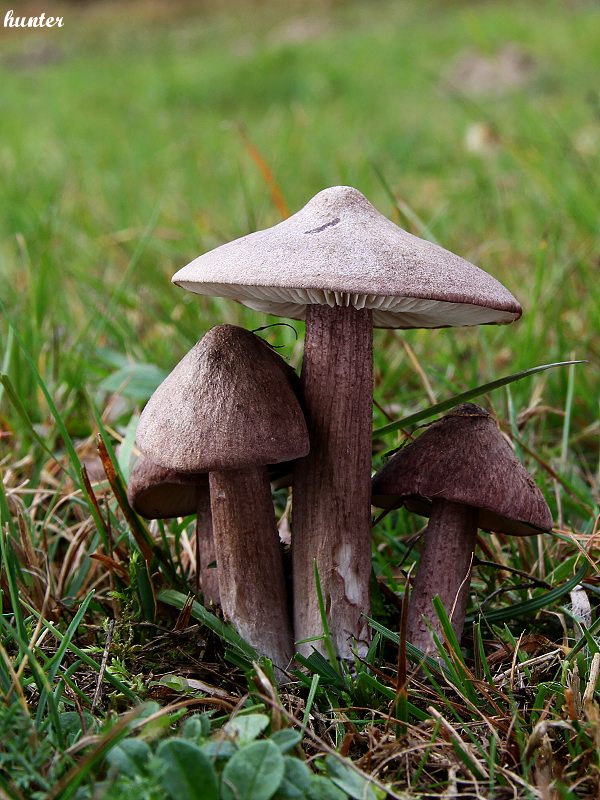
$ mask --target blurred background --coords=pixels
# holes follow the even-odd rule
[[[253,328],[274,321],[229,302],[198,297],[171,285],[171,274],[199,253],[258,228],[274,224],[327,185],[350,184],[360,189],[381,211],[415,234],[438,242],[496,275],[521,300],[526,313],[517,325],[497,328],[376,333],[378,424],[509,372],[571,357],[591,360],[589,366],[546,373],[493,396],[498,411],[529,444],[548,448],[543,457],[565,464],[586,484],[597,474],[599,303],[598,185],[600,145],[600,9],[595,2],[499,2],[352,0],[265,2],[121,2],[23,3],[13,0],[1,13],[63,15],[63,28],[19,30],[0,27],[0,256],[3,365],[37,429],[51,436],[52,422],[24,349],[40,372],[72,435],[84,438],[95,429],[86,402],[90,396],[117,430],[130,421],[160,379],[210,326],[227,320]],[[301,357],[302,324],[294,324],[298,335],[283,327],[264,334],[296,365]],[[32,441],[7,409],[3,418],[12,449],[25,454]]]

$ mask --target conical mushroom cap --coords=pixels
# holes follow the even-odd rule
[[[146,457],[162,466],[182,472],[204,472],[278,463],[293,460],[307,454],[309,445],[306,423],[295,392],[295,373],[270,347],[252,333],[232,325],[222,325],[211,329],[184,357],[153,394],[140,417],[137,433],[138,447]]]
[[[414,236],[400,228],[376,210],[360,192],[352,187],[338,186],[321,191],[293,216],[270,228],[253,233],[219,247],[197,258],[174,275],[173,282],[195,293],[235,299],[255,310],[303,320],[307,304],[347,305],[373,309],[373,326],[388,328],[427,328],[513,322],[522,314],[520,305],[505,287],[481,269],[437,245]]]
[[[209,483],[208,474],[181,473],[171,469],[166,469],[141,456],[136,462],[130,476],[127,489],[127,494],[129,502],[136,512],[147,519],[167,519],[186,516],[197,513],[199,500],[203,494],[209,502]]]
[[[552,519],[550,511],[538,487],[516,457],[489,414],[477,405],[467,403],[459,406],[394,455],[372,480],[373,504],[379,507],[395,507],[403,504],[416,513],[428,515],[432,499],[441,499],[479,508],[478,528],[515,535],[530,535],[552,529]]]

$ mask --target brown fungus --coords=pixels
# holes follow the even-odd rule
[[[487,411],[477,405],[466,403],[457,407],[394,455],[374,477],[372,486],[374,506],[389,508],[405,505],[409,510],[429,517],[422,553],[409,604],[407,630],[407,640],[425,652],[432,653],[435,649],[432,631],[441,636],[440,624],[432,609],[432,597],[439,595],[451,619],[457,638],[461,638],[468,599],[470,575],[478,528],[519,536],[526,536],[548,531],[553,527],[551,513],[538,487],[519,461]]]
[[[271,494],[267,465],[292,460],[306,454],[309,447],[306,425],[294,386],[295,373],[270,347],[252,333],[231,325],[223,325],[212,329],[186,355],[154,393],[141,415],[137,436],[138,447],[147,457],[166,467],[183,472],[208,472],[221,604],[225,615],[249,643],[284,670],[292,656],[292,634],[282,560]]]
[[[368,641],[369,581],[371,566],[370,501],[372,413],[372,328],[431,328],[512,322],[522,314],[519,304],[506,288],[478,267],[436,245],[407,233],[377,211],[357,189],[341,185],[320,192],[300,211],[274,227],[245,236],[202,255],[176,273],[173,282],[195,293],[235,299],[251,308],[282,316],[306,320],[305,348],[301,379],[311,445],[310,455],[296,466],[294,477],[293,536],[295,636],[300,640],[318,637],[323,628],[314,580],[314,563],[316,559],[331,633],[339,655],[350,659],[352,638],[363,652]],[[314,645],[313,641],[299,649],[307,653]]]

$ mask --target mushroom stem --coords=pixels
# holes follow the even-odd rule
[[[477,508],[443,500],[434,500],[429,521],[424,537],[424,547],[409,603],[406,639],[427,654],[436,653],[436,648],[433,637],[434,632],[442,639],[441,625],[432,607],[432,601],[435,595],[439,596],[451,620],[453,628],[459,641],[462,634],[469,592],[470,575],[477,531]]]
[[[268,656],[278,668],[285,669],[293,656],[292,639],[282,557],[272,501],[267,467],[252,467],[243,469],[211,472],[209,477],[215,548],[218,567],[221,604],[225,617],[232,621],[238,632],[261,654]]]
[[[371,565],[370,475],[371,471],[372,399],[372,315],[370,310],[338,306],[307,305],[306,332],[301,380],[311,448],[308,455],[295,463],[293,507],[293,565],[295,637],[296,641],[321,636],[323,629],[314,577],[314,562],[316,558],[327,618],[334,645],[340,658],[352,659],[352,639],[356,640],[360,652],[366,648],[369,636],[365,615],[369,613],[369,589]],[[310,642],[298,647],[301,653],[308,655],[314,647],[324,653],[322,642]]]
[[[207,492],[198,492],[196,534],[197,558],[197,572],[200,580],[200,584],[205,602],[216,604],[220,603],[218,570],[215,565],[216,557],[210,499]]]

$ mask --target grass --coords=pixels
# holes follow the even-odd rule
[[[597,570],[600,298],[597,206],[600,151],[597,9],[589,2],[533,4],[393,3],[241,3],[228,12],[213,4],[65,5],[65,29],[21,34],[1,29],[0,325],[0,504],[2,557],[0,639],[0,792],[7,797],[196,797],[194,783],[182,790],[165,765],[181,753],[200,770],[257,775],[262,758],[289,772],[306,797],[383,795],[382,783],[392,796],[590,797],[599,791],[600,710],[598,705]],[[556,520],[553,535],[517,540],[481,533],[463,650],[449,638],[441,666],[430,661],[416,674],[412,650],[399,647],[400,604],[422,521],[401,510],[385,516],[374,527],[373,647],[352,676],[315,654],[288,689],[275,690],[269,664],[257,665],[245,642],[200,604],[184,602],[194,578],[193,519],[148,526],[129,511],[123,496],[140,408],[159,381],[210,326],[227,320],[253,329],[274,321],[226,301],[195,297],[170,285],[171,273],[200,252],[279,219],[326,185],[354,184],[399,224],[471,259],[502,280],[524,304],[524,319],[509,327],[376,333],[375,428],[375,465],[442,402],[497,379],[543,364],[581,358],[588,363],[541,371],[483,396],[544,492]],[[494,58],[512,43],[532,61],[519,86],[473,90],[459,70],[466,53]],[[295,366],[301,361],[302,324],[262,331]],[[246,742],[222,732],[227,721],[263,715]],[[581,584],[593,617],[584,621],[572,594]],[[97,434],[111,482],[101,479]],[[286,751],[282,730],[302,737]]]

